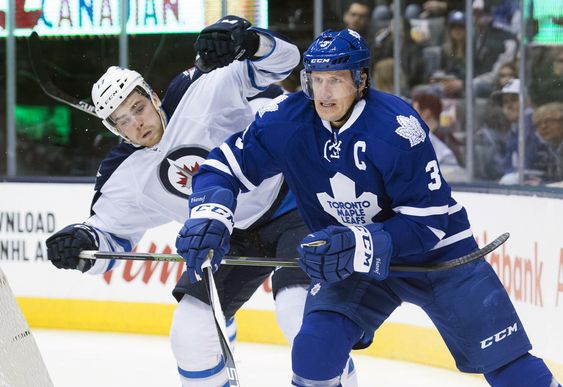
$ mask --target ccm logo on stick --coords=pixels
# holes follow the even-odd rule
[[[494,343],[498,342],[504,339],[509,336],[513,333],[517,331],[517,323],[514,323],[513,325],[506,328],[497,333],[492,336],[485,339],[480,342],[481,344],[481,349],[484,349],[490,346]]]

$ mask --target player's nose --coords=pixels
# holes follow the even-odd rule
[[[133,126],[138,130],[143,128],[144,123],[141,117],[137,116],[134,116],[133,119]]]
[[[332,95],[332,88],[328,85],[327,84],[323,84],[319,89],[319,98],[324,100],[329,99]]]

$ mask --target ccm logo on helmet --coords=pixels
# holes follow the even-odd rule
[[[104,104],[108,104],[115,96],[118,92],[117,90],[114,90],[110,96],[104,101]]]
[[[330,59],[325,58],[321,58],[319,59],[311,59],[311,63],[326,63],[330,62]]]

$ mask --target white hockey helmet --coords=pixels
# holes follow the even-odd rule
[[[92,98],[96,113],[101,118],[103,123],[110,131],[119,136],[123,137],[126,141],[131,142],[127,138],[118,131],[110,117],[110,116],[125,99],[129,96],[132,91],[136,89],[147,96],[151,100],[158,112],[161,106],[157,106],[156,102],[152,96],[152,89],[144,79],[138,72],[117,66],[111,66],[99,80],[92,86]]]

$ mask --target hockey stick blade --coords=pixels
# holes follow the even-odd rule
[[[496,249],[508,240],[510,233],[503,233],[489,244],[466,255],[449,261],[430,264],[413,265],[403,264],[392,264],[389,271],[396,272],[430,272],[446,270],[468,263],[485,256]],[[134,253],[120,252],[101,252],[90,250],[85,250],[80,253],[79,257],[83,259],[108,259],[127,260],[150,261],[185,262],[181,256],[174,254]],[[289,258],[285,259],[279,258],[249,257],[237,256],[224,256],[222,264],[230,265],[249,266],[268,266],[291,267],[298,267],[298,258]]]
[[[38,83],[42,90],[50,97],[58,101],[96,117],[95,109],[93,105],[68,94],[58,88],[53,82],[47,70],[45,63],[43,62],[39,36],[34,30],[29,37],[28,44],[28,48],[31,65],[38,80]]]

